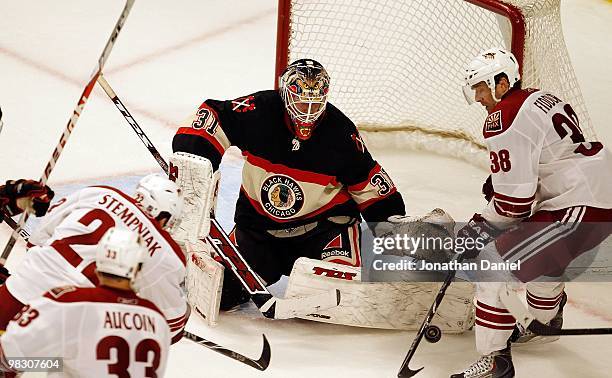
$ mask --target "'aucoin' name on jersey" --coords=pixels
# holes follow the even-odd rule
[[[112,213],[118,216],[128,228],[139,233],[147,245],[149,253],[152,256],[161,246],[154,240],[154,236],[150,234],[149,229],[126,207],[116,198],[108,194],[102,196],[102,198],[98,203],[104,206]]]
[[[144,314],[116,311],[106,311],[105,314],[103,328],[133,330],[140,330],[148,332],[155,333],[156,331],[155,319],[150,316]]]

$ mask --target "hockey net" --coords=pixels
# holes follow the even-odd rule
[[[461,91],[464,68],[480,51],[492,47],[503,47],[512,51],[522,65],[522,86],[550,90],[572,104],[579,117],[586,139],[591,140],[596,137],[565,45],[560,18],[560,0],[422,0],[400,1],[370,0],[279,0],[276,78],[289,62],[301,58],[313,58],[326,66],[331,78],[330,100],[354,121],[370,143],[429,150],[462,158],[480,165],[486,165],[487,157],[481,130],[486,113],[479,104],[467,106]]]

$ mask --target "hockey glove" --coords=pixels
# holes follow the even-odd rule
[[[475,213],[468,223],[457,232],[456,238],[460,238],[464,239],[463,244],[465,248],[463,255],[465,259],[472,259],[477,257],[483,246],[494,240],[497,236],[501,234],[501,230],[499,230],[492,225],[480,214]]]
[[[482,186],[482,193],[484,196],[487,202],[490,202],[494,195],[494,190],[492,182],[492,177],[490,174]]]
[[[0,202],[6,214],[12,216],[19,214],[31,206],[35,215],[38,217],[45,215],[54,196],[54,192],[47,186],[37,181],[20,179],[15,181],[13,180],[7,181],[5,186],[0,189]],[[23,199],[26,200],[24,205]]]
[[[442,247],[444,240],[453,236],[454,221],[451,216],[441,209],[434,209],[428,214],[421,216],[404,216],[398,215],[389,217],[388,221],[378,225],[376,231],[380,232],[374,236],[381,238],[391,238],[396,240],[400,239],[399,245],[395,244],[393,248],[387,249],[382,253],[386,255],[411,256],[414,258],[431,262],[448,262],[453,255],[452,250],[447,250]],[[428,243],[425,245],[423,239],[438,240],[441,242]]]
[[[7,268],[6,268],[2,265],[0,265],[0,285],[4,284],[4,283],[8,278],[10,275],[10,274]]]

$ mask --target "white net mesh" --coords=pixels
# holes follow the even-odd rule
[[[369,143],[393,143],[414,148],[422,148],[456,156],[481,164],[486,160],[481,129],[486,114],[480,105],[467,106],[461,91],[463,74],[466,64],[483,49],[496,46],[510,49],[509,23],[507,19],[461,0],[292,0],[290,12],[289,43],[289,61],[308,57],[320,61],[327,69],[331,78],[331,101],[350,117],[366,135]],[[561,28],[559,0],[507,0],[524,10],[526,25],[523,73],[523,86],[551,90],[571,103],[580,117],[586,137],[595,137],[566,49]]]

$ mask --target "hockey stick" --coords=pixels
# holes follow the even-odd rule
[[[410,369],[409,364],[417,349],[425,333],[430,326],[436,312],[444,297],[446,291],[452,282],[456,274],[456,270],[451,270],[447,275],[445,280],[439,290],[426,316],[421,325],[401,366],[397,376],[400,378],[411,377],[420,372],[424,367],[414,370]],[[460,263],[463,259],[463,255],[459,255],[456,259],[456,263]]]
[[[131,114],[118,97],[112,88],[101,73],[97,79],[98,82],[121,113],[144,144],[164,171],[164,172],[168,172],[168,165],[164,159],[144,132],[140,127]]]
[[[184,331],[183,336],[188,339],[206,347],[216,352],[231,358],[263,372],[269,366],[271,355],[271,349],[268,341],[265,335],[263,335],[263,349],[259,359],[255,360],[219,345],[187,331]]]
[[[525,328],[538,335],[545,336],[562,336],[585,335],[607,335],[612,334],[612,328],[588,328],[566,329],[560,329],[552,327],[537,320],[530,312],[518,297],[516,293],[505,286],[500,292],[500,298],[502,302],[515,318],[517,322]]]
[[[340,302],[340,291],[336,288],[323,293],[305,297],[279,298],[272,295],[254,270],[248,264],[215,219],[211,217],[211,228],[206,240],[225,261],[226,268],[231,269],[251,296],[253,301],[265,317],[276,319],[286,319],[326,310],[338,306]]]
[[[2,220],[4,221],[13,229],[13,233],[22,237],[23,240],[27,242],[30,236],[29,232],[23,228],[19,226],[19,224],[12,219],[12,218],[7,215],[1,214],[3,215],[3,219]]]
[[[225,266],[232,271],[244,287],[252,296],[253,301],[266,318],[285,319],[329,309],[338,306],[340,302],[340,292],[337,288],[327,292],[307,297],[285,298],[279,298],[272,295],[255,272],[244,259],[233,243],[231,243],[227,234],[215,219],[211,216],[211,229],[207,238],[210,244],[225,261]],[[102,75],[99,75],[98,81],[104,90],[164,171],[168,173],[168,164],[150,140]]]
[[[122,12],[99,58],[95,69],[89,81],[85,87],[61,137],[51,156],[46,166],[40,181],[44,184],[46,184],[50,175],[74,128],[95,85],[97,77],[99,76],[110,54],[112,48],[119,34],[135,1],[136,0],[127,0]],[[15,244],[17,235],[13,232],[0,257],[0,265],[5,263]],[[26,212],[19,219],[19,227],[23,227],[28,217]]]

